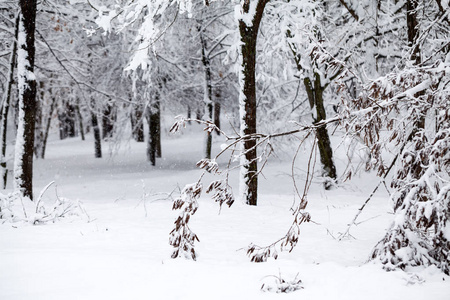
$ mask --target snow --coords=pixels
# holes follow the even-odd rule
[[[18,124],[16,138],[15,147],[15,151],[18,155],[15,156],[14,161],[14,187],[16,191],[20,191],[22,184],[22,180],[21,178],[23,174],[22,161],[23,157],[25,140],[24,139],[24,128],[25,126],[24,121],[25,113],[23,107],[24,106],[23,101],[23,97],[19,97],[19,109]]]
[[[242,45],[244,44],[241,44],[238,51],[238,61],[239,69],[238,73],[239,91],[239,104],[240,136],[244,136],[247,128],[246,118],[247,114],[246,107],[246,103],[247,99],[244,93],[244,88],[245,78],[243,62]],[[240,164],[239,187],[239,196],[242,199],[247,199],[248,191],[248,187],[245,183],[248,170],[246,167],[250,164],[245,155],[240,155]],[[239,146],[242,153],[245,149],[244,148],[244,144],[241,142]]]
[[[97,8],[98,12],[98,16],[95,22],[98,26],[104,30],[104,34],[106,35],[107,33],[111,32],[112,28],[111,27],[111,21],[115,18],[117,17],[117,13],[113,10],[107,10],[109,9],[104,6],[100,6],[102,7]]]
[[[259,0],[252,0],[254,1],[249,1],[250,3],[248,6],[248,12],[244,12],[244,5],[248,3],[247,1],[242,1],[238,4],[236,5],[234,11],[235,19],[238,20],[242,20],[249,27],[253,27],[253,20],[256,13],[256,8],[259,2]]]
[[[25,126],[24,121],[25,116],[24,107],[24,101],[23,96],[28,83],[27,84],[28,79],[32,79],[33,76],[29,76],[27,68],[29,65],[28,54],[25,49],[26,43],[26,36],[23,17],[20,16],[18,35],[17,75],[18,79],[19,99],[18,103],[19,109],[18,121],[15,148],[15,152],[16,154],[14,162],[14,187],[16,191],[20,191],[22,184],[22,176],[23,174],[22,163],[25,142],[24,137]]]
[[[251,263],[243,250],[252,242],[261,246],[271,243],[284,235],[291,225],[293,197],[290,160],[282,157],[271,161],[260,178],[260,196],[258,207],[250,207],[238,201],[230,208],[223,207],[220,212],[217,204],[204,194],[199,198],[199,209],[190,221],[190,227],[201,239],[196,244],[197,261],[170,258],[169,233],[179,212],[171,210],[172,202],[163,194],[196,182],[202,172],[194,167],[203,154],[203,130],[194,124],[176,136],[163,136],[163,157],[154,168],[145,161],[145,143],[128,142],[122,146],[120,152],[113,158],[95,159],[92,135],[83,142],[76,138],[59,141],[55,137],[49,142],[46,160],[35,160],[35,194],[39,193],[49,182],[55,180],[58,196],[81,201],[91,220],[72,218],[54,223],[33,226],[27,223],[0,223],[0,299],[68,299],[281,299],[363,299],[367,300],[392,299],[423,299],[425,295],[432,300],[447,300],[450,293],[449,278],[433,267],[389,272],[384,271],[379,264],[365,263],[372,248],[384,235],[385,230],[392,220],[387,192],[379,191],[369,203],[351,233],[354,237],[339,242],[336,237],[345,230],[377,180],[372,174],[364,174],[331,191],[323,191],[321,182],[314,182],[311,188],[307,210],[315,223],[302,223],[299,244],[291,253],[279,252],[279,258],[265,263]],[[261,291],[261,286],[269,281],[272,276],[279,276],[287,282],[302,280],[303,289],[284,295]],[[299,176],[297,180],[300,186],[307,157],[298,159]],[[55,191],[52,185],[43,196],[51,204],[55,197]],[[231,174],[230,185],[238,187],[239,170]],[[224,141],[215,137],[213,150],[217,153]],[[343,152],[336,154],[338,168],[343,168]],[[204,180],[204,186],[217,177],[206,173]]]

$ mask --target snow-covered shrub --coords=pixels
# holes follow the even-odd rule
[[[6,194],[0,193],[0,223],[10,223],[23,222],[35,225],[50,222],[55,222],[63,218],[68,218],[74,216],[79,217],[88,216],[86,212],[79,201],[75,202],[65,198],[57,196],[55,201],[51,204],[45,203],[43,196],[45,192],[53,183],[53,181],[44,188],[35,202],[26,197],[24,197],[18,192],[14,192]]]
[[[438,61],[428,66],[407,66],[402,70],[397,70],[372,82],[356,100],[344,102],[348,109],[342,120],[347,131],[360,133],[371,152],[371,158],[367,165],[368,169],[376,169],[379,175],[385,175],[390,169],[386,163],[386,149],[395,154],[392,164],[398,159],[397,170],[391,185],[394,189],[392,196],[395,214],[394,221],[384,237],[376,246],[371,255],[371,259],[381,261],[385,269],[390,270],[397,268],[404,269],[409,266],[424,266],[435,265],[448,275],[450,271],[450,136],[450,111],[449,107],[450,91],[450,55],[443,61]],[[390,135],[379,134],[386,128]]]
[[[393,196],[395,212],[395,219],[386,235],[375,248],[372,254],[372,259],[379,259],[388,270],[399,268],[403,269],[408,266],[435,265],[448,275],[450,271],[450,126],[448,118],[433,140],[428,141],[423,131],[415,135],[412,147],[404,150],[402,160],[402,168],[398,171],[395,179],[392,184],[396,191]]]
[[[293,292],[304,288],[302,281],[299,279],[297,279],[298,273],[297,276],[292,280],[286,280],[282,278],[280,273],[280,275],[278,276],[270,276],[266,277],[265,282],[262,284],[261,289],[264,292],[287,293]]]

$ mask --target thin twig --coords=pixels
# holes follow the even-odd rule
[[[352,221],[348,226],[346,231],[342,234],[340,235],[339,240],[340,241],[346,237],[349,236],[349,232],[351,228],[353,225],[357,225],[356,221],[361,213],[377,191],[380,185],[385,182],[385,180],[395,164],[399,156],[399,153],[401,153],[404,147],[405,146],[403,146],[401,151],[395,156],[391,164],[385,173],[383,177],[376,186],[372,192],[360,208]]]
[[[52,181],[43,188],[40,193],[38,199],[36,203],[36,208],[35,212],[38,213],[38,210],[40,202],[41,201],[44,194],[48,189],[51,185],[55,183],[55,181]]]

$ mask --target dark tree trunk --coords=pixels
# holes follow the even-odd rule
[[[316,130],[316,134],[321,162],[323,169],[323,175],[333,180],[337,178],[336,170],[333,159],[333,153],[328,133],[326,126],[321,126]],[[316,116],[313,121],[315,125],[326,118],[326,113],[323,101],[323,93],[324,89],[321,85],[320,75],[315,72],[313,81],[312,83],[310,78],[304,78],[304,83],[311,108],[316,107]],[[324,185],[325,189],[329,189],[333,186],[330,181],[325,181]]]
[[[217,129],[220,129],[221,124],[220,123],[221,103],[216,99],[216,100],[214,103],[214,123],[217,128],[215,131],[217,134],[218,135],[220,135],[220,131]]]
[[[241,115],[241,135],[250,135],[256,133],[256,112],[257,108],[256,95],[255,70],[256,64],[256,46],[259,27],[267,0],[257,0],[256,10],[250,25],[243,20],[239,20],[239,29],[241,42],[242,64],[242,70],[240,76],[243,84],[240,88],[240,105],[244,115]],[[257,152],[255,139],[248,139],[243,142],[243,156],[241,162],[241,174],[244,186],[242,186],[241,190],[243,194],[242,196],[248,205],[257,205],[257,189],[258,185],[257,174],[258,170],[257,165]],[[249,13],[250,7],[250,1],[244,1],[241,8],[244,14]]]
[[[154,121],[152,122],[156,128],[156,133],[154,137],[155,138],[156,148],[156,157],[161,159],[162,155],[161,136],[161,116],[160,101],[157,101],[155,109],[156,110],[155,114]]]
[[[197,120],[201,120],[202,118],[202,113],[200,109],[197,109],[196,112],[196,118]]]
[[[132,112],[131,116],[132,130],[133,134],[133,138],[138,142],[143,142],[145,141],[144,134],[143,109],[139,106],[134,109],[134,115]]]
[[[156,142],[154,138],[156,134],[156,129],[153,123],[154,121],[154,114],[152,114],[151,109],[148,109],[146,117],[147,118],[148,128],[147,150],[147,159],[152,164],[150,165],[155,166],[156,162]]]
[[[414,63],[415,65],[419,65],[421,63],[421,59],[420,46],[417,40],[419,33],[418,23],[417,16],[417,10],[419,5],[417,0],[407,0],[406,4],[407,14],[407,25],[408,45],[411,49],[411,54],[410,58]],[[413,131],[410,137],[413,137],[419,129],[425,129],[425,116],[423,115],[418,118],[414,125]],[[413,96],[417,98],[424,95],[424,91],[417,93]]]
[[[79,105],[79,101],[78,100],[75,106],[75,112],[78,120],[79,130],[81,136],[81,140],[83,141],[85,140],[84,125],[83,118],[80,109]]]
[[[201,48],[202,58],[202,62],[205,75],[204,90],[204,101],[206,113],[204,117],[205,121],[212,122],[213,116],[212,88],[211,75],[211,69],[209,57],[206,54],[206,41],[201,30],[201,26],[199,24],[198,29],[200,33],[200,37],[202,49]],[[205,154],[205,158],[211,159],[212,139],[212,135],[210,131],[206,131]]]
[[[94,137],[94,142],[95,158],[100,158],[102,157],[101,140],[100,129],[99,127],[97,115],[96,116],[95,112],[91,112],[91,121]]]
[[[22,118],[20,127],[17,136],[17,141],[24,140],[22,145],[16,143],[15,154],[16,154],[15,163],[15,189],[21,192],[22,195],[33,200],[33,165],[35,122],[36,98],[36,79],[29,74],[34,74],[35,46],[35,30],[37,3],[37,0],[20,0],[19,3],[21,11],[21,18],[19,22],[19,32],[24,31],[25,37],[24,42],[19,35],[18,49],[23,51],[25,57],[19,57],[18,64],[18,83],[20,88],[19,93],[19,118]]]
[[[58,113],[59,127],[59,139],[62,140],[66,138],[67,137],[67,133],[65,125],[65,121],[67,117],[64,109],[62,109],[62,111]]]
[[[67,136],[70,137],[75,137],[76,135],[76,114],[74,106],[70,104],[68,104],[67,107],[68,113],[67,132]]]
[[[161,149],[160,126],[160,104],[159,100],[156,100],[152,107],[148,109],[146,116],[149,129],[147,147],[147,157],[148,161],[150,161],[153,166],[155,166],[157,157],[161,157]]]
[[[314,73],[314,78],[305,77],[303,81],[307,94],[309,103],[311,109],[316,108],[316,117],[313,122],[315,124],[326,119],[326,113],[323,100],[323,93],[326,87],[322,86],[320,77],[318,73]],[[323,169],[322,175],[336,181],[337,175],[333,159],[333,152],[331,146],[330,140],[326,126],[322,126],[316,129],[316,134],[321,162]],[[300,56],[297,52],[297,50],[294,45],[290,44],[289,46],[293,54],[294,60],[299,71],[302,71],[302,67],[300,64]],[[324,184],[325,189],[330,189],[333,183],[327,180]],[[289,30],[286,33],[287,37],[291,38],[293,36]]]
[[[191,111],[191,107],[189,104],[187,107],[187,118],[190,119],[191,119],[192,112]],[[189,119],[188,124],[191,124],[191,122]]]
[[[107,139],[113,137],[114,123],[115,118],[113,105],[109,104],[107,104],[107,105],[103,112],[102,119],[102,127],[103,139]]]
[[[418,42],[417,44],[418,32],[418,27],[417,12],[418,4],[417,0],[407,0],[406,4],[407,14],[407,25],[408,45],[411,49],[411,59],[416,65],[420,64],[421,60],[420,49]]]
[[[49,111],[46,122],[45,127],[44,137],[43,137],[41,153],[41,158],[44,159],[45,157],[46,146],[50,129],[52,117],[56,104],[56,97],[52,97],[52,101],[50,106]]]
[[[7,136],[7,131],[8,117],[11,100],[12,94],[12,87],[14,80],[14,71],[16,62],[17,50],[18,27],[19,25],[20,15],[18,15],[16,19],[15,36],[12,46],[10,61],[10,65],[8,81],[5,96],[3,103],[2,112],[2,123],[1,142],[2,144],[1,149],[0,166],[2,173],[3,189],[7,188],[6,187],[7,181],[7,163],[6,158]]]
[[[35,155],[36,158],[40,158],[42,157],[41,153],[42,153],[43,142],[44,132],[42,121],[43,117],[43,107],[45,92],[45,88],[44,90],[45,84],[41,81],[39,84],[40,92],[40,96],[38,100],[36,102],[36,109],[35,138],[35,147],[34,151]]]
[[[58,116],[60,122],[59,126],[60,138],[62,140],[68,137],[75,137],[76,135],[76,115],[75,108],[69,103],[67,102],[63,104],[63,105]]]

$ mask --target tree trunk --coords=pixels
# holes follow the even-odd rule
[[[79,101],[78,100],[75,106],[75,112],[77,116],[79,128],[79,131],[81,136],[81,140],[84,141],[85,139],[85,135],[84,131],[83,120],[80,109],[79,105]]]
[[[221,95],[220,92],[217,92],[216,95],[216,99],[214,102],[214,123],[217,128],[215,131],[217,135],[220,135],[220,131],[219,130],[221,125],[220,122],[221,104],[220,99]]]
[[[95,158],[100,158],[102,157],[101,140],[100,129],[99,127],[97,115],[92,110],[91,115],[91,120],[94,136],[94,144],[95,154]]]
[[[115,117],[114,116],[113,105],[109,104],[108,103],[106,107],[103,111],[102,120],[102,127],[103,139],[107,139],[112,137],[113,136],[114,122]]]
[[[14,179],[14,186],[15,190],[20,192],[23,196],[33,200],[33,157],[35,125],[36,95],[36,79],[34,73],[35,45],[35,28],[37,4],[36,0],[19,0],[21,14],[19,23],[18,52],[18,75],[19,97],[19,123],[15,148]]]
[[[316,134],[322,167],[323,167],[323,171],[322,175],[334,180],[337,178],[336,170],[333,159],[333,153],[328,133],[326,126],[322,126],[316,129]],[[321,85],[320,75],[315,72],[313,81],[312,83],[310,78],[304,78],[304,83],[307,93],[309,102],[312,108],[316,107],[316,116],[314,119],[313,123],[316,124],[326,119],[326,113],[323,101],[323,93],[324,89]],[[327,180],[324,184],[325,189],[330,189],[332,186],[331,182]]]
[[[202,113],[200,109],[198,108],[197,107],[196,114],[196,118],[197,120],[201,120],[202,118]]]
[[[421,59],[420,46],[417,40],[419,33],[418,23],[417,16],[417,10],[419,5],[417,0],[408,0],[406,4],[407,14],[407,27],[408,45],[411,49],[411,54],[410,58],[414,63],[415,65],[419,65],[421,63]],[[413,131],[411,135],[412,137],[416,134],[419,129],[425,129],[425,115],[421,115],[417,120],[414,125]],[[424,95],[424,91],[417,93],[413,96],[417,98]]]
[[[242,136],[256,134],[256,112],[257,108],[256,95],[255,70],[256,64],[256,46],[259,27],[267,0],[257,0],[256,8],[252,21],[239,19],[239,28],[241,44],[241,71],[239,75],[240,89],[239,101],[241,125],[240,128]],[[243,200],[249,205],[257,205],[257,189],[258,185],[257,174],[257,152],[255,139],[247,139],[243,141],[242,148],[240,178],[240,193]],[[250,10],[250,1],[241,1],[241,10],[244,15],[244,19]]]
[[[207,121],[212,122],[213,116],[212,88],[211,75],[211,69],[209,57],[206,56],[206,41],[204,38],[202,30],[199,24],[198,29],[200,32],[200,37],[202,49],[201,54],[202,52],[202,62],[205,74],[204,91],[204,101],[206,113],[203,120]],[[212,135],[210,131],[206,131],[205,154],[205,159],[211,159],[212,139]]]
[[[144,116],[143,109],[139,106],[134,109],[134,115],[132,112],[131,116],[131,120],[132,126],[133,137],[136,141],[137,142],[143,142],[145,141],[144,134],[144,129],[143,114]]]
[[[42,121],[43,115],[43,105],[44,101],[45,89],[44,90],[45,85],[43,81],[40,81],[39,85],[40,91],[40,96],[38,100],[37,98],[36,105],[36,109],[35,136],[35,145],[34,149],[35,157],[37,158],[41,158],[42,149],[44,132]]]
[[[76,114],[74,106],[72,105],[68,102],[63,102],[62,107],[58,115],[59,122],[60,120],[59,127],[60,139],[62,140],[68,137],[75,137],[76,135]]]
[[[191,110],[191,106],[189,104],[187,107],[187,118],[190,119],[192,114]],[[191,121],[189,120],[188,123],[190,126],[191,122]]]
[[[156,157],[161,157],[161,149],[160,126],[160,102],[158,98],[152,106],[148,108],[146,116],[149,129],[147,147],[147,158],[151,163],[154,167],[156,163]]]
[[[421,62],[420,48],[417,42],[418,34],[418,30],[417,11],[418,5],[417,0],[407,0],[406,4],[407,14],[406,12],[407,21],[407,25],[408,45],[411,49],[411,55],[410,59],[417,65]]]
[[[2,171],[3,189],[7,188],[6,187],[7,181],[7,163],[6,158],[7,136],[7,127],[9,110],[11,101],[12,87],[14,80],[14,70],[16,62],[17,52],[17,44],[19,23],[20,13],[16,18],[15,34],[15,38],[13,42],[12,47],[10,61],[10,67],[7,88],[3,102],[2,113],[2,125],[1,140],[2,144],[1,151],[0,163],[0,167]]]
[[[314,78],[305,77],[303,81],[308,98],[308,100],[311,109],[316,108],[316,116],[313,121],[314,124],[326,119],[326,113],[323,101],[323,93],[326,87],[322,87],[319,73],[314,73]],[[336,170],[333,159],[333,153],[329,137],[326,126],[322,126],[316,129],[316,134],[321,162],[323,169],[322,175],[334,180],[337,178]],[[288,44],[293,54],[293,57],[297,67],[298,71],[302,71],[302,67],[300,64],[300,56],[297,52],[297,50],[293,44]],[[333,186],[330,181],[325,181],[324,185],[325,189],[329,189]],[[287,37],[291,38],[293,36],[289,30],[286,33]]]
[[[56,97],[52,97],[52,101],[50,106],[49,111],[46,122],[45,130],[43,139],[42,144],[41,154],[41,158],[44,159],[45,157],[46,146],[50,129],[53,112],[55,108],[56,104]]]
[[[162,155],[161,136],[161,116],[160,101],[157,101],[155,109],[156,111],[153,123],[155,127],[156,125],[156,133],[154,137],[155,138],[156,148],[156,157],[161,159]]]

